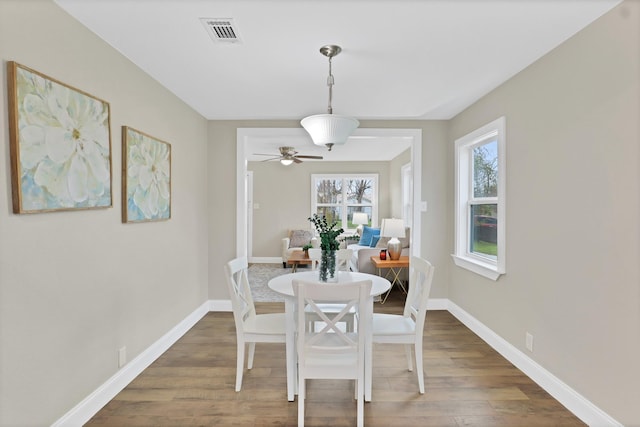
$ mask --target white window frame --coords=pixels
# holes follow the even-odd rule
[[[371,205],[372,214],[369,222],[373,225],[377,224],[378,218],[378,201],[379,181],[378,174],[311,174],[311,214],[316,213],[318,205],[317,200],[317,189],[316,182],[319,180],[329,179],[333,180],[340,179],[344,180],[355,179],[369,179],[373,180],[373,191]],[[347,203],[347,189],[343,182],[342,189],[342,202],[337,204],[341,206],[341,215],[343,228],[346,233],[354,233],[356,229],[354,228],[351,229],[345,228],[348,223],[347,210],[348,206],[359,206],[356,204]],[[361,206],[370,206],[367,204]]]
[[[506,272],[506,247],[505,243],[506,215],[506,138],[505,134],[506,122],[505,117],[501,117],[456,140],[455,145],[455,252],[452,256],[456,265],[496,281],[500,276]],[[473,199],[473,149],[493,140],[497,140],[498,150],[498,186],[497,197],[486,198],[481,201],[497,204],[497,255],[495,259],[470,252],[471,225],[470,216],[470,206],[479,201]]]

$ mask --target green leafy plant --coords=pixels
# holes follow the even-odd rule
[[[352,235],[348,235],[342,238],[341,241],[347,243],[345,244],[349,244],[350,241],[358,241],[360,240],[360,236],[356,234]]]
[[[338,222],[335,221],[328,223],[325,217],[314,213],[313,216],[308,218],[309,221],[313,223],[320,237],[320,248],[326,251],[331,250],[338,250],[340,244],[336,238],[345,231],[341,228],[335,229]]]
[[[311,244],[307,244],[302,247],[302,250],[306,252],[313,247]]]

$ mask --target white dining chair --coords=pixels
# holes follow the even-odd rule
[[[377,313],[373,313],[372,328],[373,343],[380,343],[403,344],[405,348],[409,371],[413,371],[414,365],[411,346],[414,346],[416,372],[417,372],[420,393],[424,395],[423,348],[423,336],[427,307],[427,303],[431,287],[434,271],[434,267],[427,261],[415,256],[410,258],[410,268],[411,272],[409,284],[409,289],[405,303],[403,315]]]
[[[343,249],[345,248],[337,250],[336,255],[336,271],[350,271],[350,263],[353,253],[353,249]]]
[[[357,311],[367,306],[372,284],[370,280],[348,283],[339,285],[293,280],[293,289],[298,307],[309,306],[324,322],[321,331],[309,330],[304,311],[298,311],[297,334],[298,376],[298,426],[304,426],[306,379],[352,379],[356,381],[355,396],[357,403],[357,426],[364,426],[365,342],[370,326],[370,316],[360,316],[354,332],[345,332],[338,325],[353,307]],[[326,313],[318,306],[318,302],[344,303],[344,308],[338,313]]]
[[[318,269],[319,265],[321,259],[322,249],[318,248],[312,248],[308,249],[308,254],[309,258],[311,261],[311,270],[314,271]]]
[[[249,348],[247,364],[248,370],[252,369],[256,343],[285,343],[285,313],[256,314],[247,274],[248,265],[246,256],[230,260],[225,266],[225,269],[235,323],[237,342],[237,368],[235,389],[238,393],[241,389],[244,368],[245,348],[247,344]]]
[[[340,249],[336,251],[336,271],[349,271],[349,263],[353,253],[353,250],[349,249]],[[323,311],[329,313],[339,313],[345,305],[339,304],[334,304],[327,303],[319,305]],[[354,329],[355,310],[352,309],[344,318],[344,322],[346,325],[346,331],[353,331]],[[312,260],[312,270],[316,270],[321,257],[321,249],[309,249],[309,257],[313,260],[317,260],[317,263]],[[322,320],[317,316],[307,307],[305,307],[310,328],[314,328],[315,322]],[[312,256],[311,250],[315,251]],[[317,266],[313,267],[314,263]]]

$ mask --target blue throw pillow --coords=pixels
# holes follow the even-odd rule
[[[380,234],[380,229],[378,228],[374,228],[367,226],[363,226],[363,229],[361,238],[358,244],[362,246],[370,246],[373,236],[379,236]]]
[[[372,247],[376,247],[377,244],[380,238],[380,236],[379,234],[377,235],[372,236],[372,238],[371,242],[369,246]]]

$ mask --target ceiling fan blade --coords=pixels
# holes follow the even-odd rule
[[[255,153],[252,154],[255,155],[265,156],[280,157],[277,155],[272,153],[272,154]]]
[[[298,164],[298,163],[302,163],[303,161],[301,160],[296,156],[291,158],[294,162]]]
[[[276,157],[274,157],[262,160],[261,162],[265,162],[269,161],[278,160],[282,158],[278,156]]]
[[[294,157],[300,158],[311,159],[323,159],[323,156],[304,155],[303,155],[299,155]]]

